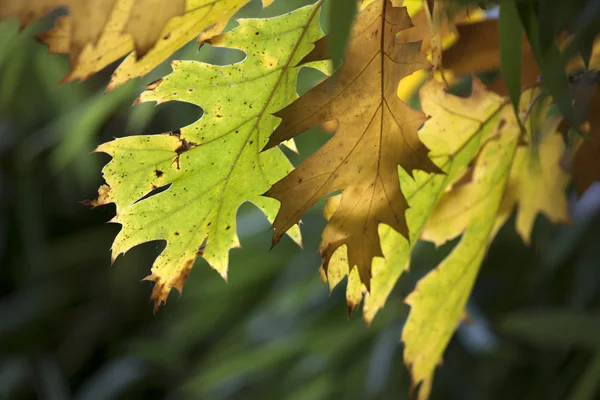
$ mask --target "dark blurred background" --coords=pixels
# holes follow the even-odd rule
[[[138,79],[108,94],[102,94],[114,66],[84,82],[56,86],[68,68],[66,57],[51,55],[32,36],[49,27],[56,14],[19,33],[15,21],[0,22],[0,399],[259,399],[308,400],[331,399],[407,399],[411,379],[402,361],[401,330],[409,309],[402,301],[417,281],[449,251],[451,245],[436,249],[429,243],[418,244],[410,273],[404,276],[371,327],[365,327],[359,311],[347,317],[343,284],[330,294],[319,278],[317,246],[324,223],[319,205],[303,220],[304,250],[286,239],[271,251],[269,225],[261,213],[248,203],[239,208],[238,227],[243,248],[232,250],[228,285],[201,259],[197,261],[180,297],[175,291],[155,317],[149,302],[151,283],[141,282],[164,245],[157,241],[136,247],[111,265],[109,249],[119,226],[104,223],[114,215],[114,207],[90,209],[78,201],[95,197],[107,155],[90,153],[96,146],[115,137],[168,131],[191,123],[203,113],[197,107],[177,103],[129,107],[146,83],[170,72],[167,63],[142,81]],[[531,247],[526,247],[514,232],[512,219],[499,233],[484,264],[468,307],[470,322],[462,325],[452,340],[434,380],[433,399],[599,399],[600,364],[600,187],[592,187],[582,199],[571,198],[573,221],[569,226],[553,227],[542,217],[537,220]],[[192,43],[172,56],[176,59],[195,59],[221,64],[239,59],[239,54]],[[240,11],[239,16],[274,16],[310,2],[299,0],[280,0],[264,12],[256,0]],[[314,130],[298,138],[299,156],[287,151],[295,165],[328,139],[326,134]],[[320,77],[303,71],[300,81],[303,92]]]

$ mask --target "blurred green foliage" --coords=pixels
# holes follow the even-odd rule
[[[453,243],[438,249],[427,243],[418,244],[412,267],[371,327],[364,326],[359,311],[347,318],[343,286],[330,293],[318,278],[319,257],[317,247],[324,223],[319,205],[306,217],[302,226],[305,245],[301,250],[287,238],[270,252],[269,224],[251,204],[242,205],[237,217],[242,249],[233,249],[227,285],[203,260],[197,260],[181,297],[176,292],[154,318],[149,300],[150,283],[139,283],[164,245],[156,241],[135,248],[111,266],[109,248],[119,226],[105,224],[115,212],[111,207],[90,209],[77,202],[95,196],[106,155],[89,153],[98,145],[116,136],[164,132],[193,122],[202,111],[186,104],[144,105],[129,107],[145,84],[169,72],[168,64],[144,78],[103,96],[109,70],[85,82],[56,86],[68,67],[65,57],[47,55],[45,49],[31,38],[50,18],[20,33],[13,22],[0,23],[0,398],[15,399],[245,399],[309,400],[328,399],[408,399],[409,375],[403,364],[400,333],[409,308],[401,302],[417,281],[447,253]],[[600,374],[600,189],[594,186],[581,200],[572,199],[573,224],[555,229],[539,217],[531,248],[524,247],[509,221],[491,247],[469,304],[470,323],[461,326],[450,345],[434,382],[434,399],[597,399]],[[239,60],[240,53],[190,44],[172,58],[203,60],[221,64]],[[264,12],[255,0],[239,13],[243,16],[272,16],[309,2],[301,0],[279,1]],[[328,139],[326,134],[311,130],[298,139],[300,156],[287,152],[295,165]],[[305,92],[320,76],[304,72],[299,79]]]

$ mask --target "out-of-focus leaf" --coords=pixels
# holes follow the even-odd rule
[[[333,398],[335,389],[336,383],[328,374],[324,374],[305,385],[301,385],[297,390],[292,392],[283,399],[281,400],[317,400],[321,399],[324,400]]]
[[[70,25],[63,42],[72,60],[76,60],[85,47],[96,45],[105,32],[122,33],[130,37],[135,45],[139,57],[143,56],[159,39],[164,26],[173,18],[182,15],[185,11],[185,0],[173,0],[165,3],[160,0],[47,0],[25,1],[0,0],[0,19],[17,17],[22,27],[30,24],[54,9],[61,6],[67,6],[70,13]],[[123,22],[115,25],[114,18]]]
[[[16,45],[22,45],[20,41],[17,36],[18,30],[18,25],[12,21],[2,21],[0,24],[0,68],[2,68],[4,63],[7,58],[11,56],[13,49]]]
[[[257,346],[253,349],[245,352],[234,355],[225,353],[216,358],[196,375],[186,382],[184,388],[185,392],[194,394],[197,396],[204,397],[211,392],[228,385],[234,386],[238,386],[240,381],[244,381],[245,377],[262,368],[273,367],[285,360],[298,355],[303,344],[300,338],[293,337],[289,337],[284,340],[277,342],[268,343],[262,346]]]
[[[149,367],[136,358],[122,358],[114,361],[106,365],[95,374],[87,381],[82,386],[76,397],[76,400],[102,400],[107,399],[120,398],[124,392],[140,380],[149,373]]]
[[[568,61],[574,57],[576,57],[578,53],[582,55],[584,63],[588,66],[590,61],[592,44],[599,33],[598,27],[600,23],[600,1],[590,0],[584,5],[582,5],[574,11],[580,12],[572,23],[572,30],[574,34],[574,38],[569,43],[563,51],[563,58]],[[573,2],[564,2],[568,4]]]
[[[84,166],[89,165],[88,160],[82,159],[80,155],[85,155],[94,149],[92,139],[101,126],[118,107],[123,105],[125,99],[130,98],[134,94],[135,86],[129,86],[105,95],[98,93],[95,97],[84,103],[77,106],[69,113],[59,120],[55,128],[58,145],[53,149],[51,158],[56,173],[62,172],[69,166],[74,166],[73,162],[79,158],[79,164],[76,169],[77,173],[84,179],[90,179],[91,169]]]
[[[329,0],[329,6],[331,10],[329,13],[329,24],[330,30],[328,42],[328,47],[329,53],[333,62],[333,66],[334,70],[338,68],[342,62],[345,50],[349,38],[353,20],[357,13],[358,7],[357,1],[353,0]]]
[[[221,32],[227,22],[249,0],[189,0],[185,1],[139,0],[117,0],[113,10],[108,17],[105,27],[95,41],[84,47],[80,51],[74,52],[74,36],[81,23],[79,15],[74,13],[58,18],[54,27],[50,30],[38,36],[43,43],[47,44],[51,53],[70,54],[71,67],[69,72],[63,79],[63,83],[78,79],[85,79],[126,55],[127,56],[111,77],[107,90],[112,90],[131,79],[145,75],[165,60],[173,53],[198,35],[201,41],[207,40]],[[164,28],[159,22],[159,18],[164,19]],[[272,1],[264,0],[265,6]],[[148,20],[154,16],[154,21]]]
[[[541,346],[561,347],[582,346],[589,348],[598,348],[600,344],[600,314],[570,310],[553,310],[551,311],[524,311],[511,314],[506,317],[499,323],[498,328],[503,332],[520,338],[534,345]]]
[[[573,19],[582,9],[589,0],[573,0],[567,1],[539,0],[538,14],[539,32],[541,50],[546,51],[554,42],[558,34],[570,25],[574,28],[578,30],[577,23],[573,24]]]
[[[570,395],[568,400],[590,400],[597,397],[600,387],[600,350],[596,350],[594,355],[590,361],[572,393]]]
[[[457,25],[458,38],[457,42],[443,53],[445,71],[449,71],[458,76],[501,70],[500,40],[498,20],[488,19],[477,23]],[[536,83],[539,75],[539,70],[536,65],[530,46],[524,35],[520,35],[522,39],[521,50],[521,56],[515,56],[521,60],[520,75],[520,87]],[[502,95],[509,94],[507,84],[501,74],[500,78],[487,86],[490,90]]]
[[[540,38],[538,16],[533,4],[529,2],[517,3],[517,9],[537,64],[540,69],[544,86],[548,91],[554,100],[559,110],[568,121],[571,127],[578,130],[581,122],[576,116],[570,92],[569,81],[565,70],[566,63],[557,45],[553,41],[549,44],[547,50],[542,48]]]
[[[456,196],[473,201],[457,212],[464,212],[469,215],[468,225],[460,241],[449,256],[437,267],[418,283],[414,291],[407,297],[406,302],[412,307],[401,338],[405,344],[404,360],[411,371],[415,385],[421,382],[418,399],[427,399],[431,390],[433,376],[436,365],[440,363],[442,355],[452,335],[465,311],[465,306],[479,269],[480,264],[486,252],[488,243],[496,222],[496,215],[499,211],[510,168],[515,154],[520,130],[514,118],[512,122],[504,121],[504,128],[498,128],[498,136],[490,138],[478,156],[472,182],[451,192]]]
[[[498,20],[490,19],[470,24],[462,24],[457,26],[459,40],[443,52],[444,69],[456,75],[463,75],[501,70],[500,44]],[[527,87],[537,84],[541,73],[529,42],[524,35],[522,44],[521,63],[521,87]],[[600,64],[600,40],[595,40],[591,50],[591,57],[589,63],[589,69],[597,69]],[[569,58],[566,67],[567,74],[577,73],[582,70],[585,66],[581,57]],[[502,76],[497,80],[492,82],[487,86],[491,90],[502,95],[508,95],[507,85]],[[565,42],[565,38],[559,38],[559,45],[564,46],[570,44]]]
[[[499,20],[498,24],[500,43],[500,50],[501,72],[509,93],[517,119],[519,119],[518,112],[521,89],[521,65],[522,45],[523,37],[519,15],[516,6],[516,0],[507,0],[500,3]]]

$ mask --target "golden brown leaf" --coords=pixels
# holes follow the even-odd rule
[[[329,81],[323,82],[291,105],[277,114],[283,121],[273,134],[267,147],[271,147],[287,139],[297,136],[309,128],[335,119],[338,124],[337,132],[326,144],[289,175],[274,185],[265,195],[281,201],[282,205],[274,224],[274,244],[292,226],[321,198],[338,190],[343,191],[340,204],[325,228],[320,246],[325,272],[331,257],[337,248],[346,244],[350,269],[357,266],[362,281],[369,287],[371,275],[371,264],[373,257],[382,256],[377,226],[383,222],[407,236],[407,228],[404,214],[408,205],[400,190],[398,175],[398,165],[410,173],[416,169],[432,172],[440,171],[427,156],[428,150],[418,139],[417,130],[425,120],[424,114],[412,109],[400,100],[396,93],[400,80],[416,71],[430,66],[424,54],[420,52],[421,42],[399,43],[396,39],[396,32],[413,27],[405,7],[395,7],[390,0],[380,0],[372,3],[359,14],[354,24],[343,65],[333,78],[337,84],[333,88]],[[325,43],[320,41],[315,52],[319,55]]]
[[[485,20],[474,24],[458,25],[457,30],[459,38],[455,45],[443,52],[444,67],[456,75],[460,75],[500,70],[500,47],[497,20]],[[539,72],[531,48],[523,35],[521,77],[521,85],[525,86],[537,83]],[[501,77],[490,85],[489,89],[504,96],[508,94],[504,81]]]
[[[160,38],[162,28],[166,25],[168,21],[177,16],[185,14],[186,8],[185,0],[168,1],[160,0],[136,0],[135,5],[132,9],[126,24],[125,29],[133,38],[137,57],[141,58],[149,51]]]
[[[92,1],[72,0],[38,0],[26,1],[0,0],[0,20],[14,17],[18,19],[21,26],[23,27],[34,22],[56,8],[62,6],[67,6],[71,17],[75,22],[70,28],[70,35],[69,48],[72,58],[76,58],[84,48],[86,46],[95,44],[98,40],[117,1],[118,0],[96,0]]]
[[[78,79],[85,79],[124,56],[129,55],[114,73],[108,86],[109,91],[134,78],[145,75],[166,59],[175,51],[199,35],[199,40],[207,40],[221,32],[227,21],[250,0],[174,0],[170,1],[156,0],[40,0],[25,2],[16,2],[12,0],[0,0],[0,19],[15,16],[25,25],[32,22],[58,6],[65,5],[69,7],[69,15],[57,19],[54,27],[38,36],[39,40],[48,45],[50,53],[68,54],[70,59],[70,72],[62,79],[63,83]],[[272,0],[263,0],[263,6],[270,4]]]
[[[500,70],[500,44],[498,26],[498,20],[490,19],[470,24],[457,25],[458,40],[453,46],[443,52],[444,69],[451,71],[455,75],[461,75]],[[540,76],[540,72],[528,41],[523,34],[521,77],[521,86],[525,87],[536,84]],[[600,37],[595,43],[590,63],[590,69],[597,68],[600,63]],[[507,95],[507,89],[501,76],[499,79],[488,85],[489,89],[501,95]],[[567,64],[566,69],[570,73],[583,68],[584,64],[581,57],[576,57]],[[559,43],[566,44],[567,36],[559,37]]]

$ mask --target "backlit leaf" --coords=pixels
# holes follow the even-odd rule
[[[138,244],[154,240],[167,240],[167,246],[154,263],[149,280],[156,282],[152,296],[156,308],[164,302],[173,286],[181,291],[185,279],[198,255],[202,256],[226,279],[229,248],[240,246],[236,234],[236,211],[244,201],[255,203],[272,221],[278,209],[277,201],[259,196],[291,170],[291,165],[277,147],[260,153],[279,120],[272,115],[297,98],[295,87],[298,71],[303,65],[326,69],[327,62],[299,63],[314,47],[313,43],[323,36],[318,20],[321,2],[269,19],[242,19],[239,27],[212,40],[213,45],[241,49],[248,56],[240,63],[224,66],[218,66],[192,61],[175,62],[170,75],[150,85],[138,101],[184,101],[203,107],[204,115],[196,122],[169,134],[126,137],[102,145],[97,149],[114,157],[103,171],[107,185],[102,186],[95,204],[116,203],[117,215],[113,221],[121,224],[122,228],[113,245],[113,259]],[[167,190],[144,199],[151,191],[166,186]],[[289,232],[296,241],[300,240],[298,227]]]
[[[377,227],[382,222],[408,237],[404,213],[408,205],[400,190],[397,168],[399,164],[411,174],[413,170],[440,171],[427,157],[427,149],[417,138],[417,130],[424,120],[424,115],[410,108],[397,97],[397,88],[401,79],[420,69],[428,68],[430,64],[420,51],[421,42],[401,43],[395,39],[397,32],[410,28],[412,24],[405,8],[395,7],[390,0],[379,0],[373,2],[359,14],[355,21],[342,68],[334,75],[335,89],[326,81],[316,87],[290,106],[277,114],[283,121],[271,137],[268,147],[300,134],[309,128],[333,120],[337,121],[337,132],[329,141],[295,170],[272,187],[265,195],[281,201],[282,205],[274,224],[275,231],[273,239],[275,243],[292,226],[321,198],[338,190],[342,191],[341,202],[326,226],[320,247],[325,271],[331,257],[339,246],[347,245],[350,267],[357,266],[361,279],[368,288],[371,278],[371,264],[373,257],[382,256]],[[322,54],[323,40],[317,46],[317,54]]]
[[[158,0],[116,0],[113,8],[102,31],[95,40],[75,55],[72,51],[72,45],[75,29],[79,24],[78,15],[74,13],[57,19],[55,27],[39,36],[40,40],[48,45],[51,53],[71,54],[71,71],[63,78],[63,82],[87,78],[122,57],[127,56],[113,74],[107,90],[112,90],[131,79],[145,75],[166,59],[174,52],[199,35],[199,39],[205,41],[220,33],[226,22],[250,0],[193,0],[181,1],[181,11],[174,13],[170,2],[158,1],[159,7],[149,4]],[[163,18],[168,15],[172,15],[161,25],[152,21],[158,17]],[[267,5],[271,2],[264,0],[262,4]]]
[[[412,307],[401,338],[405,344],[404,359],[412,374],[414,384],[421,382],[418,399],[427,399],[430,393],[434,370],[462,316],[480,265],[488,247],[488,239],[495,225],[496,215],[499,210],[512,161],[516,150],[520,129],[514,118],[512,123],[503,119],[498,128],[498,134],[488,141],[477,158],[473,180],[469,184],[453,189],[451,195],[472,201],[455,211],[469,213],[469,223],[459,243],[445,260],[418,283],[416,288],[405,301]]]
[[[415,289],[406,300],[411,309],[402,337],[405,344],[405,362],[411,370],[415,384],[422,382],[418,397],[424,399],[428,397],[436,365],[441,363],[442,355],[453,333],[465,312],[465,306],[489,243],[517,205],[517,231],[528,244],[536,215],[543,212],[552,222],[564,222],[568,221],[565,191],[570,179],[560,168],[559,160],[564,150],[563,138],[556,132],[559,118],[548,120],[547,116],[551,101],[545,101],[532,105],[540,90],[528,90],[521,98],[520,110],[529,114],[525,126],[528,131],[527,145],[520,146],[520,127],[512,112],[506,108],[502,110],[495,134],[490,137],[476,161],[471,179],[468,183],[457,185],[440,200],[423,233],[423,238],[440,244],[462,234],[460,241],[449,255],[441,264],[419,281]],[[532,141],[537,134],[542,140],[536,153]]]
[[[378,227],[384,257],[375,257],[373,264],[373,275],[370,292],[366,295],[364,307],[364,319],[370,324],[379,309],[383,307],[396,282],[409,265],[411,252],[434,208],[448,186],[465,174],[471,161],[475,158],[486,139],[494,134],[499,122],[499,115],[506,102],[503,98],[487,91],[478,80],[474,80],[471,97],[465,98],[457,97],[445,92],[442,84],[432,81],[425,85],[420,91],[422,108],[430,118],[419,132],[419,138],[430,150],[429,157],[445,174],[440,174],[415,171],[413,178],[401,168],[398,169],[402,190],[410,206],[406,213],[406,217],[410,235],[408,240],[388,226],[383,224]],[[346,257],[341,246],[333,256],[330,266],[336,273],[330,272],[330,285],[334,286],[341,278],[334,279],[335,276],[347,274],[348,267],[344,270],[340,261]],[[356,292],[360,291],[350,274],[349,299],[356,299]],[[332,215],[335,200],[329,200],[326,219]],[[360,301],[349,302],[349,308],[355,307]]]

